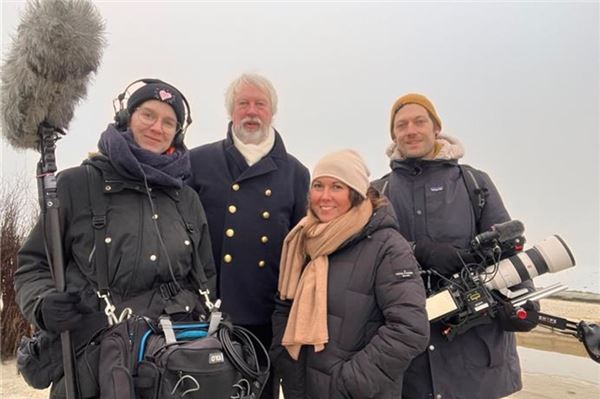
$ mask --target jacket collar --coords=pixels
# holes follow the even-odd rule
[[[434,160],[458,160],[464,156],[464,148],[461,142],[457,139],[451,136],[440,134],[436,140],[436,147],[438,147]],[[401,154],[395,141],[390,144],[386,150],[386,153],[391,161],[402,161],[407,159]]]
[[[145,194],[147,191],[143,182],[125,177],[120,174],[105,156],[101,154],[97,154],[92,158],[85,160],[82,164],[89,164],[99,170],[105,183],[103,190],[105,194],[114,194],[128,189],[137,191]],[[159,190],[163,192],[175,201],[180,201],[180,189],[173,187],[155,187],[149,186],[150,193],[155,190]]]
[[[393,160],[389,163],[392,170],[407,171],[417,175],[423,170],[446,166],[451,166],[458,165],[458,160],[438,159],[431,160],[417,159],[404,159],[400,160]]]
[[[277,160],[285,160],[287,157],[287,152],[280,134],[275,129],[275,141],[272,149],[267,155],[253,165],[249,167],[246,162],[243,156],[235,146],[233,140],[232,126],[232,122],[229,122],[227,136],[224,142],[224,150],[234,161],[243,172],[236,180],[238,182],[271,172],[278,169]]]

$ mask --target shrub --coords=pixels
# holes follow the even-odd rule
[[[31,327],[21,314],[15,302],[14,281],[14,274],[17,267],[17,252],[29,232],[38,213],[28,187],[24,178],[15,177],[9,181],[0,181],[0,257],[1,261],[0,268],[1,289],[0,334],[1,341],[0,348],[0,360],[7,360],[14,357],[21,336],[31,332]]]

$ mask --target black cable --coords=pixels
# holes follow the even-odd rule
[[[258,381],[263,385],[270,370],[270,359],[267,351],[257,337],[245,328],[238,326],[231,326],[224,324],[218,330],[218,338],[221,343],[226,354],[236,369],[242,373],[245,378]],[[261,369],[258,359],[256,348],[253,341],[258,344],[266,360],[266,367]],[[241,344],[243,349],[246,348],[251,361],[248,361],[235,349],[233,339]]]

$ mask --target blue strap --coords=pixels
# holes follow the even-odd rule
[[[208,323],[191,323],[189,324],[173,324],[172,327],[175,331],[175,335],[177,340],[192,340],[202,338],[208,335],[207,331]],[[151,329],[148,329],[142,336],[138,353],[137,360],[139,363],[143,360],[148,339],[153,332]]]

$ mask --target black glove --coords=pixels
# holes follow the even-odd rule
[[[476,262],[477,260],[475,255],[464,249],[457,248],[447,243],[437,243],[427,239],[416,241],[414,251],[415,257],[423,269],[433,269],[444,276],[448,277],[460,271],[463,266],[463,261],[467,264]]]
[[[498,303],[497,318],[502,327],[505,331],[520,332],[528,332],[535,328],[538,324],[539,314],[535,304],[528,300],[519,308],[515,309],[509,301],[496,296],[496,299]]]
[[[39,314],[37,318],[40,325],[43,329],[57,333],[74,329],[81,323],[83,314],[91,313],[93,310],[81,303],[81,298],[78,292],[72,291],[66,292],[56,292],[50,293],[43,298],[41,303],[38,308]]]
[[[590,358],[599,363],[600,363],[600,325],[593,323],[585,323],[584,321],[580,321],[577,326],[577,330],[579,339],[583,342],[585,348]]]

